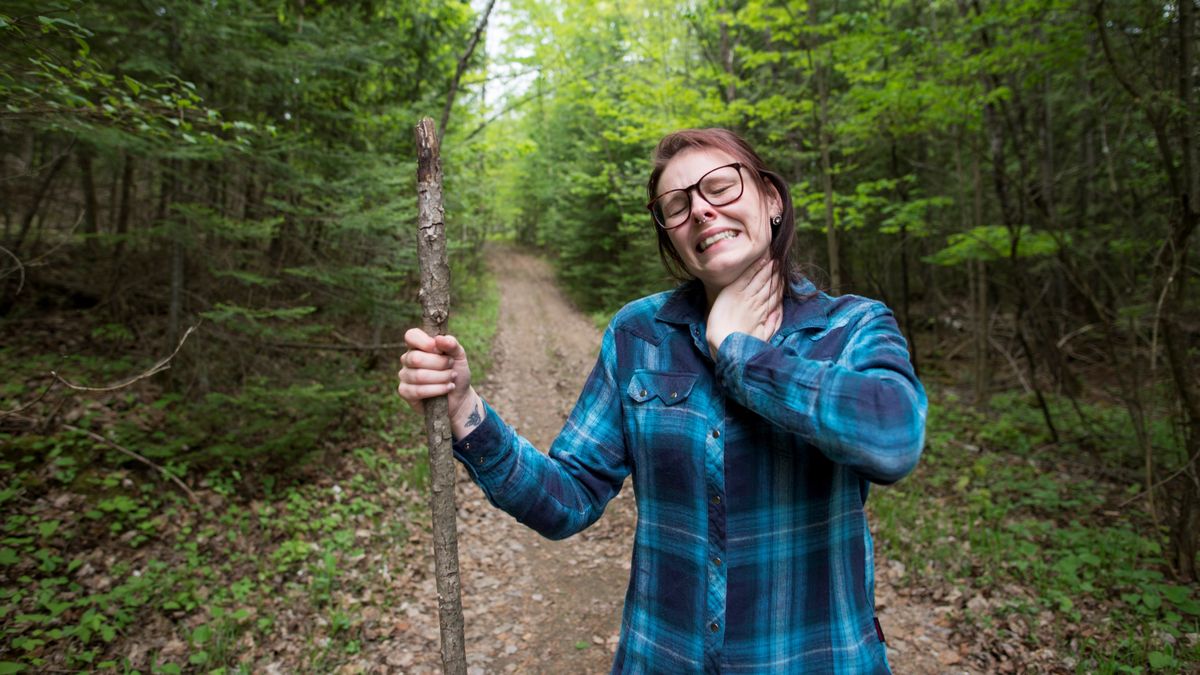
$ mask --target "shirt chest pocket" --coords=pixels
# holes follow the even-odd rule
[[[634,371],[627,389],[627,393],[635,409],[643,409],[661,406],[675,406],[688,400],[699,376],[694,373],[670,372],[639,369]]]
[[[679,502],[680,510],[694,502],[696,491],[703,488],[705,421],[703,388],[697,373],[655,371],[640,369],[634,372],[626,390],[625,413],[626,434],[635,463],[634,476],[636,488],[662,504]]]

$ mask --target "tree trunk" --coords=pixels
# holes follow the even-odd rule
[[[453,103],[456,97],[462,76],[469,64],[472,55],[488,22],[489,17],[496,0],[489,0],[486,7],[467,47],[457,64],[456,71],[452,80],[442,114],[439,128],[445,134],[450,117]]]
[[[179,240],[179,235],[176,231],[171,243],[171,261],[168,316],[167,337],[167,345],[177,344],[180,334],[184,277],[185,257],[184,247]],[[170,228],[174,231],[179,228]]]
[[[178,238],[178,227],[170,226],[165,229],[170,239],[169,244],[170,257],[168,273],[169,282],[168,299],[168,316],[166,342],[171,348],[178,342],[182,297],[183,271],[183,251]],[[159,196],[156,219],[160,226],[167,223],[170,213],[170,208],[175,198],[178,187],[178,160],[168,160],[163,163],[161,170]]]
[[[988,358],[990,324],[989,320],[987,263],[986,259],[981,258],[975,261],[975,295],[972,299],[975,306],[974,390],[975,405],[980,406],[985,405],[990,389],[990,379],[991,373]],[[975,226],[982,226],[983,218],[983,187],[978,154],[972,153],[973,221]]]
[[[85,144],[81,144],[77,157],[80,167],[81,187],[84,199],[84,233],[93,236],[99,234],[98,214],[97,216],[98,204],[93,173],[92,150]]]
[[[23,219],[15,241],[8,247],[14,256],[19,256],[23,244],[27,236],[56,175],[64,164],[69,154],[69,148],[61,153],[52,164],[35,192],[28,209]]]
[[[736,97],[736,81],[734,75],[734,45],[729,33],[728,22],[724,20],[724,12],[722,12],[722,19],[719,24],[719,44],[721,67],[727,77],[727,81],[723,93],[725,102],[730,104]]]
[[[124,252],[133,197],[135,160],[131,154],[125,153],[122,171],[120,198],[120,204],[114,228],[117,239],[115,247],[114,256],[118,263]]]
[[[838,295],[842,292],[842,273],[840,265],[840,245],[834,216],[831,151],[831,140],[828,131],[829,121],[828,100],[829,96],[825,65],[819,58],[813,60],[812,53],[817,51],[817,45],[810,45],[810,57],[813,67],[813,76],[817,89],[817,133],[819,144],[821,161],[822,187],[824,194],[824,218],[826,229],[826,242],[829,260],[830,290],[831,294]],[[818,9],[816,0],[810,0],[808,4],[808,21],[810,28],[815,30],[818,24]]]
[[[446,396],[425,400],[425,427],[430,451],[431,505],[443,670],[450,675],[466,674],[464,623],[461,602],[461,587],[456,536],[455,469],[452,455],[450,426]],[[438,141],[432,119],[424,117],[416,128],[418,164],[418,256],[421,280],[420,295],[423,311],[423,328],[430,335],[444,334],[449,317],[450,271],[447,263],[441,168]]]

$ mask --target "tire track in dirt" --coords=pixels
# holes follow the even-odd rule
[[[492,506],[459,465],[459,544],[468,665],[471,673],[605,673],[610,669],[629,569],[636,511],[629,481],[598,522],[580,534],[560,542],[547,540]],[[535,257],[505,245],[489,248],[489,266],[499,285],[500,308],[491,375],[475,387],[506,420],[545,453],[563,424],[598,353],[601,334],[586,316],[575,309],[557,288],[550,265]],[[950,631],[941,625],[933,608],[916,603],[892,589],[889,582],[899,580],[903,571],[879,556],[877,591],[881,622],[892,646],[888,655],[895,673],[935,673],[964,672],[958,652],[948,645]],[[431,556],[427,552],[420,596],[397,607],[406,636],[387,659],[387,665],[415,673],[440,671],[436,599]]]

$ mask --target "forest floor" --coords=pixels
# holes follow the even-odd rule
[[[189,469],[177,484],[113,449],[113,438],[160,459],[173,453],[157,446],[199,421],[228,424],[221,397],[207,408],[164,394],[159,377],[119,391],[47,393],[49,370],[60,368],[100,382],[123,380],[131,367],[125,360],[65,359],[88,348],[79,312],[51,313],[0,335],[0,366],[19,373],[3,387],[0,417],[0,674],[47,671],[289,673],[430,673],[440,671],[439,632],[428,506],[428,472],[416,419],[394,395],[394,380],[372,369],[353,393],[360,415],[304,427],[320,448],[282,466],[266,462]],[[1117,472],[1127,440],[1100,449],[1046,441],[1038,406],[1021,394],[997,393],[984,411],[956,400],[952,379],[931,370],[922,375],[932,398],[925,451],[916,472],[895,486],[873,489],[867,507],[876,546],[876,603],[894,673],[1195,672],[1200,660],[1200,588],[1168,577],[1160,535],[1131,501],[1130,481]],[[594,526],[563,542],[548,541],[490,505],[460,466],[457,487],[459,544],[468,665],[472,673],[602,673],[611,667],[629,569],[636,510],[632,488],[626,485]],[[559,431],[596,357],[601,332],[559,292],[550,264],[510,246],[495,244],[486,253],[493,283],[481,281],[478,305],[461,313],[453,327],[475,355],[480,391],[518,431],[544,451]],[[1113,439],[1125,419],[1108,407],[1077,408]],[[273,437],[289,433],[315,414],[311,404],[262,428]],[[28,405],[32,391],[47,400]]]
[[[629,573],[636,510],[631,487],[627,484],[595,525],[566,541],[548,541],[489,504],[460,466],[457,496],[459,507],[459,540],[468,663],[473,672],[607,673],[616,647],[622,604]],[[477,388],[518,431],[544,452],[561,428],[598,353],[600,333],[588,317],[576,310],[556,287],[550,265],[535,257],[503,246],[490,250],[490,267],[499,285],[500,309],[491,374]],[[970,672],[956,646],[950,643],[949,614],[920,595],[894,583],[903,577],[903,566],[887,559],[887,550],[877,550],[877,603],[893,669],[898,673]],[[402,610],[412,628],[396,638],[397,651],[387,656],[387,662],[419,673],[438,669],[436,603],[430,558]]]

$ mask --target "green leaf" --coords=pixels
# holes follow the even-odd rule
[[[1200,602],[1189,599],[1182,602],[1175,603],[1177,608],[1182,612],[1196,616],[1200,616]]]
[[[1152,592],[1146,592],[1142,594],[1142,601],[1146,607],[1152,610],[1157,610],[1162,605],[1162,598],[1158,593]]]
[[[14,662],[5,661],[0,663],[0,675],[8,675],[21,672],[26,670],[27,666],[23,664]]]
[[[1166,586],[1161,588],[1163,594],[1167,600],[1177,605],[1186,601],[1190,594],[1187,588],[1180,586]]]
[[[590,645],[589,641],[581,640],[576,642],[574,646],[578,650],[582,650],[588,648]]]
[[[17,563],[20,559],[16,551],[10,548],[2,548],[0,551],[0,565],[12,565]]]
[[[1151,667],[1156,669],[1165,668],[1175,665],[1175,659],[1171,656],[1157,651],[1153,651],[1148,656],[1149,663]]]

